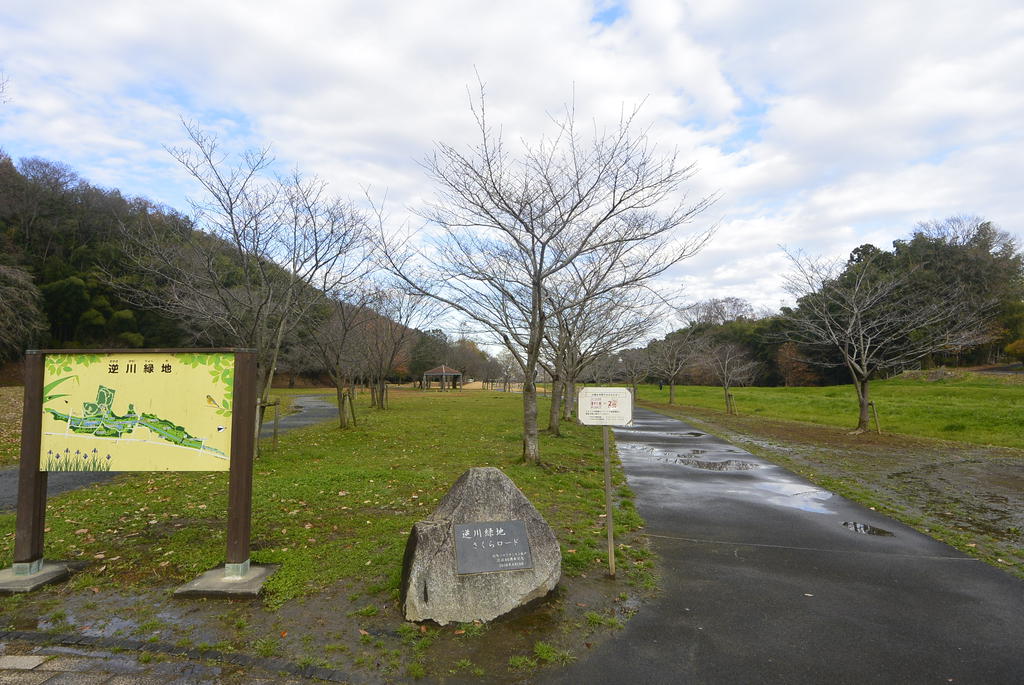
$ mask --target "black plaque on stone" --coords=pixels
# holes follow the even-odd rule
[[[525,523],[519,520],[511,521],[495,521],[454,524],[454,532],[457,566],[457,573],[461,575],[530,569],[533,565]]]

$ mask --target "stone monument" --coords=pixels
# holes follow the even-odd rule
[[[410,533],[404,557],[401,596],[404,617],[411,621],[433,620],[442,625],[452,622],[489,621],[550,592],[558,583],[561,573],[561,552],[555,535],[544,519],[508,476],[496,467],[470,468],[458,479],[428,519],[417,522]]]

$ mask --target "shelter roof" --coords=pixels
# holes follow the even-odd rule
[[[447,376],[462,375],[462,372],[451,368],[443,364],[442,365],[424,372],[424,375],[439,376]]]

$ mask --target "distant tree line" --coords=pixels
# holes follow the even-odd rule
[[[451,340],[440,329],[422,333],[415,327],[436,317],[437,309],[421,298],[392,287],[371,268],[365,223],[354,208],[324,196],[324,184],[295,176],[254,185],[265,161],[250,157],[241,164],[246,173],[213,166],[214,142],[193,128],[195,146],[176,154],[209,188],[193,216],[90,184],[65,164],[32,157],[15,162],[0,152],[0,312],[6,323],[0,330],[0,361],[17,359],[25,348],[108,348],[177,347],[196,344],[256,347],[262,351],[265,388],[270,368],[292,375],[325,376],[347,390],[356,382],[373,385],[375,404],[387,405],[377,393],[386,380],[405,380],[443,362],[473,376],[497,375],[497,362],[469,340]],[[246,186],[231,186],[231,179],[247,179]]]
[[[858,430],[867,428],[870,380],[912,369],[940,366],[985,365],[1024,357],[1024,258],[1011,235],[982,218],[959,216],[920,224],[907,239],[896,240],[888,252],[867,243],[854,250],[846,261],[829,261],[791,253],[792,270],[788,282],[797,304],[777,312],[757,311],[742,298],[716,298],[692,304],[679,312],[684,326],[646,346],[603,356],[590,367],[585,379],[598,382],[624,382],[634,385],[647,380],[669,386],[669,403],[675,402],[675,387],[680,384],[717,385],[723,387],[726,410],[732,411],[729,388],[736,385],[791,386],[854,383],[860,404]]]
[[[43,347],[154,347],[178,345],[188,337],[180,322],[150,308],[140,307],[122,297],[117,284],[130,288],[138,283],[138,275],[128,270],[120,226],[134,226],[146,222],[173,230],[189,230],[189,220],[175,211],[142,200],[125,198],[118,191],[99,188],[82,179],[67,165],[38,158],[22,159],[16,164],[0,151],[0,309],[5,319],[5,331],[0,339],[1,358],[17,357],[27,344]]]

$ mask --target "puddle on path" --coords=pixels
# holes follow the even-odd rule
[[[833,497],[833,493],[818,489],[808,489],[805,483],[777,481],[773,482],[759,482],[754,484],[753,491],[758,492],[758,496],[764,497],[767,502],[778,505],[795,508],[808,512],[826,514],[836,514],[828,507],[828,501]],[[733,490],[734,493],[749,495],[752,490]]]
[[[759,468],[759,464],[731,459],[719,461],[714,461],[683,457],[656,457],[654,461],[677,464],[712,471],[746,471]],[[701,453],[704,451],[696,451],[695,452]]]
[[[846,528],[860,534],[879,536],[895,536],[892,532],[887,530],[858,522],[845,521],[841,524]]]

